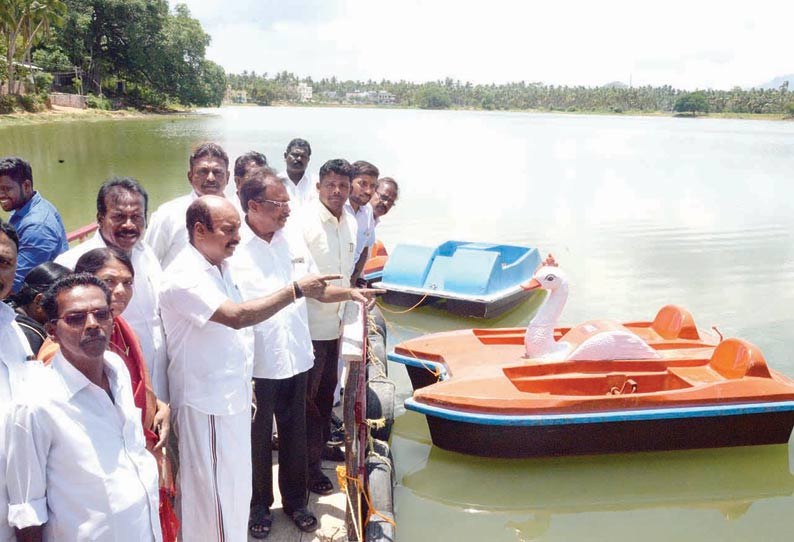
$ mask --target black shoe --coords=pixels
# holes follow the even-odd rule
[[[323,449],[321,456],[323,459],[336,462],[345,462],[345,453],[341,447],[333,447],[326,445]]]

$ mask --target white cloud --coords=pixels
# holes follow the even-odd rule
[[[794,71],[794,65],[786,45],[794,5],[770,0],[757,0],[750,15],[727,7],[723,2],[697,2],[674,0],[659,5],[643,5],[629,0],[578,1],[554,4],[509,0],[478,2],[406,0],[398,3],[381,0],[221,1],[213,0],[187,0],[188,7],[214,38],[207,55],[234,73],[244,69],[273,73],[284,69],[302,76],[424,81],[448,77],[481,83],[525,80],[567,85],[599,85],[616,79],[638,85],[672,85],[680,88],[749,86]]]

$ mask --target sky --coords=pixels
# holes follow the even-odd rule
[[[523,0],[182,0],[212,38],[206,57],[222,65],[229,73],[251,72],[274,74],[285,69],[301,77],[367,80],[403,80],[420,82],[451,78],[475,83],[540,82],[547,84],[597,86],[616,81],[636,86],[668,84],[680,89],[749,87],[761,85],[776,77],[794,73],[790,34],[794,2],[763,0],[746,3],[705,0],[671,0],[660,2],[613,0],[550,2]]]

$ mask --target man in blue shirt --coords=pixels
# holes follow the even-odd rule
[[[16,272],[12,292],[17,293],[21,287],[25,276],[34,267],[45,262],[52,261],[60,254],[69,249],[65,230],[61,217],[54,206],[33,189],[32,169],[28,162],[18,157],[7,157],[0,160],[0,207],[11,214],[8,221],[16,228],[19,238],[19,248]]]

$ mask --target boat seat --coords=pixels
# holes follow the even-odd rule
[[[746,341],[739,339],[731,338],[723,341],[716,347],[709,363],[710,367],[726,379],[739,379],[747,376],[751,377],[772,378],[763,355],[757,347]]]
[[[701,340],[693,318],[690,312],[683,308],[673,305],[666,305],[660,309],[650,327],[662,338],[668,340],[681,338],[686,339]]]

